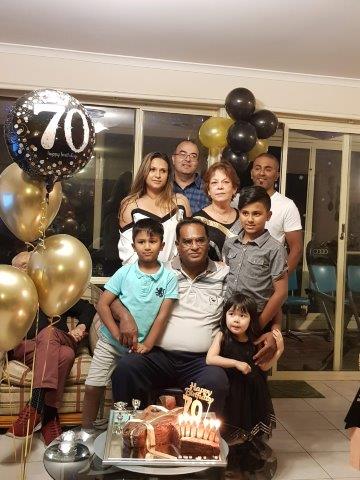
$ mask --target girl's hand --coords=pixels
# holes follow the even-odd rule
[[[141,343],[137,343],[137,346],[135,350],[132,351],[135,351],[136,353],[143,354],[148,352],[151,350],[146,345]]]
[[[235,365],[236,370],[237,369],[245,375],[246,375],[251,372],[251,367],[245,362],[237,361]]]

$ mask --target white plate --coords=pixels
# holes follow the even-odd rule
[[[205,470],[209,468],[208,466],[200,467],[191,466],[187,467],[163,467],[133,466],[117,465],[117,467],[122,469],[136,473],[144,473],[150,475],[182,475],[199,472]],[[94,441],[94,452],[99,458],[103,459],[106,437],[106,432],[102,432]],[[225,441],[222,438],[221,440],[226,457],[228,453],[228,447]]]

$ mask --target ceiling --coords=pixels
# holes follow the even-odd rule
[[[343,77],[360,78],[360,60],[359,56],[360,34],[360,0],[156,0],[30,0],[2,0],[0,6],[0,42],[81,51],[207,64]]]

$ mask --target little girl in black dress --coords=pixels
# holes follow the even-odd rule
[[[270,436],[272,429],[275,425],[275,416],[265,374],[282,354],[284,347],[282,336],[279,330],[272,330],[277,346],[277,350],[273,358],[267,364],[259,366],[255,365],[253,358],[256,352],[256,348],[253,342],[261,333],[258,325],[256,304],[254,300],[241,294],[237,293],[229,298],[225,304],[221,322],[221,331],[216,335],[207,355],[206,362],[210,365],[215,365],[225,368],[229,377],[230,389],[225,410],[225,422],[229,425],[231,430],[240,432],[243,439],[250,440],[257,434]]]

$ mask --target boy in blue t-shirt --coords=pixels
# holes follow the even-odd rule
[[[119,326],[112,317],[110,306],[117,297],[134,318],[138,329],[138,342],[134,352],[144,354],[150,351],[163,332],[178,294],[177,278],[174,272],[165,268],[158,260],[159,252],[164,248],[163,237],[163,226],[158,222],[149,218],[144,218],[135,223],[132,234],[133,242],[133,247],[138,256],[137,262],[123,266],[113,275],[105,285],[105,290],[101,296],[97,305],[97,310],[103,323],[100,328],[98,341],[96,345],[86,382],[82,424],[84,428],[92,428],[97,415],[101,397],[115,367],[119,356],[128,353],[128,349],[119,342],[120,331]]]

